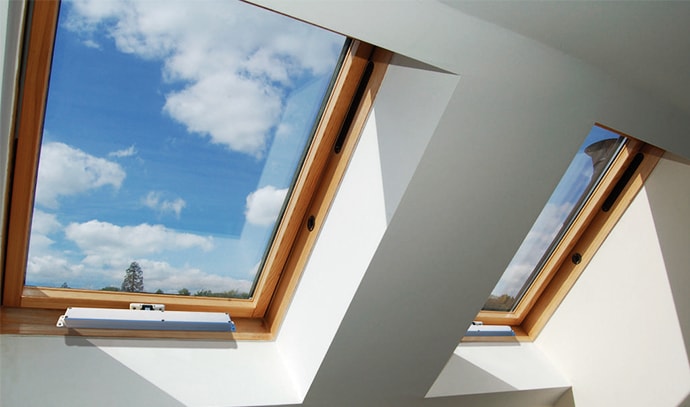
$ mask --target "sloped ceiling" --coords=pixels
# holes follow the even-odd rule
[[[462,12],[496,24],[560,50],[601,69],[609,74],[659,98],[665,99],[685,111],[690,113],[690,26],[690,2],[629,1],[472,1],[440,0],[444,3]]]

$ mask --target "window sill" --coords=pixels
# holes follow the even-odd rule
[[[274,339],[274,334],[270,332],[263,318],[233,318],[238,332],[214,332],[139,330],[77,329],[68,329],[56,327],[56,323],[60,315],[64,314],[64,310],[36,309],[24,308],[2,307],[0,311],[0,334],[33,335],[64,336],[72,336],[110,338],[179,339],[202,340],[264,340],[268,341]]]
[[[465,336],[461,339],[461,343],[503,343],[526,342],[532,342],[534,338],[530,337],[520,326],[510,326],[515,334],[514,336]]]

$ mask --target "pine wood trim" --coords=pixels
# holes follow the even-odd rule
[[[20,306],[28,308],[59,309],[63,310],[69,307],[92,307],[115,308],[128,308],[130,303],[134,302],[153,303],[164,303],[167,310],[188,310],[192,309],[205,312],[227,312],[232,306],[232,317],[252,317],[253,304],[250,300],[172,295],[100,291],[24,286]]]
[[[31,20],[27,27],[29,34],[23,53],[23,58],[34,62],[24,66],[21,88],[28,91],[21,91],[19,99],[18,119],[16,123],[16,155],[14,159],[15,165],[11,188],[10,211],[3,278],[3,305],[19,306],[24,282],[24,267],[26,260],[33,204],[38,155],[41,138],[54,40],[56,31],[59,2],[54,0],[29,3]]]

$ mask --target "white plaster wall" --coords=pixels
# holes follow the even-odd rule
[[[392,218],[443,113],[451,96],[460,82],[460,77],[400,55],[394,55],[386,72],[386,76],[376,100],[377,120],[375,124],[378,134],[379,152],[387,221]]]
[[[579,407],[602,406],[679,406],[690,392],[690,367],[682,333],[676,304],[685,301],[690,294],[690,285],[671,287],[663,253],[666,248],[660,246],[655,221],[657,217],[669,218],[686,225],[690,215],[690,165],[666,159],[662,159],[642,190],[633,202],[546,326],[536,342],[572,383],[575,406]],[[656,194],[675,197],[676,204],[671,212],[657,213],[650,205],[649,189]],[[690,245],[690,229],[684,228],[682,234],[676,236],[675,248],[685,257]],[[686,277],[689,269],[686,262],[683,269]]]
[[[77,338],[67,341],[62,337],[51,337],[0,335],[0,405],[4,407],[81,406],[99,406],[110,407],[131,406],[176,407],[184,405],[151,384],[148,379],[137,374],[87,341]]]
[[[543,353],[543,352],[532,343],[463,343],[459,345],[427,394],[427,397],[437,397],[474,394],[482,394],[552,388],[564,391],[570,387],[569,382]],[[553,404],[559,396],[557,392],[556,395],[549,394],[543,404]]]
[[[646,189],[667,273],[671,287],[678,317],[685,340],[685,348],[690,362],[690,296],[687,291],[690,286],[690,253],[688,240],[690,239],[690,216],[686,216],[690,203],[690,183],[687,170],[690,166],[690,161],[668,153],[665,155],[666,161],[656,169],[655,182],[647,184]],[[688,402],[690,405],[690,394]]]

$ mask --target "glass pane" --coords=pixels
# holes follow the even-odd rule
[[[238,1],[62,1],[45,119],[26,278],[27,285],[232,297],[249,297],[317,119],[346,41],[341,36]]]
[[[606,170],[626,140],[611,131],[595,126],[582,145],[542,211],[483,307],[483,311],[513,311],[542,268],[545,262],[573,221]]]

